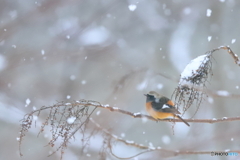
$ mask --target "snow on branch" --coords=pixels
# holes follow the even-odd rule
[[[178,86],[175,90],[172,96],[175,100],[176,106],[178,109],[183,103],[183,114],[191,107],[193,103],[196,103],[197,108],[194,115],[193,116],[196,114],[204,96],[207,93],[203,90],[205,89],[205,84],[210,76],[212,76],[212,63],[211,61],[213,53],[221,49],[227,50],[234,60],[236,64],[240,66],[240,61],[237,54],[233,53],[229,46],[221,46],[217,48],[207,52],[203,55],[199,56],[191,61],[185,68],[181,74]]]
[[[19,140],[19,146],[20,154],[22,157],[21,148],[22,142],[24,137],[26,136],[26,132],[32,127],[33,123],[38,120],[33,116],[41,116],[40,113],[44,111],[48,111],[48,115],[45,119],[45,122],[43,122],[38,135],[42,133],[46,128],[46,126],[50,127],[51,137],[52,137],[48,144],[51,148],[55,146],[57,141],[62,141],[60,144],[52,154],[58,151],[61,151],[61,159],[64,151],[68,146],[69,142],[73,139],[77,131],[80,131],[84,136],[89,121],[94,121],[90,119],[92,114],[96,108],[106,109],[112,112],[116,112],[135,118],[146,118],[150,120],[156,121],[155,119],[147,115],[142,114],[138,112],[139,113],[134,113],[127,111],[121,109],[116,107],[112,107],[108,105],[104,105],[96,101],[86,100],[79,100],[81,101],[76,101],[72,103],[59,102],[53,105],[48,107],[44,106],[37,110],[33,111],[30,113],[25,115],[24,119],[21,122],[21,128]],[[232,121],[239,121],[240,117],[225,117],[217,119],[216,118],[210,119],[184,119],[188,122],[197,123],[212,123]],[[183,122],[178,119],[162,119],[157,121],[179,122]],[[135,143],[131,142],[131,145],[141,149],[150,149]],[[128,145],[130,144],[130,141],[125,141],[119,138],[112,136],[115,140],[120,141]],[[107,130],[102,129],[106,134]],[[95,125],[99,128],[101,125]],[[85,142],[88,143],[89,139]],[[186,152],[180,153],[182,154]]]

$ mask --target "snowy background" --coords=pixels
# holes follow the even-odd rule
[[[240,19],[240,2],[236,0],[189,1],[191,0],[127,0],[92,0],[70,1],[65,0],[19,1],[0,0],[0,129],[0,159],[40,160],[44,159],[55,160],[59,159],[59,153],[47,158],[48,153],[53,150],[46,146],[50,134],[46,132],[37,139],[38,128],[32,128],[23,142],[23,158],[19,157],[17,137],[20,129],[20,121],[25,114],[44,105],[48,106],[60,101],[70,102],[74,100],[83,99],[94,100],[133,112],[146,113],[144,106],[145,100],[143,94],[153,90],[170,97],[177,86],[179,76],[185,67],[191,60],[207,51],[222,45],[229,45],[235,54],[240,55]],[[175,125],[175,135],[172,135],[171,124],[166,122],[157,123],[139,119],[134,119],[128,116],[102,109],[98,109],[93,118],[106,128],[110,128],[115,135],[146,145],[159,146],[166,149],[177,150],[209,151],[230,149],[235,150],[240,149],[240,129],[238,121],[213,124],[190,123],[190,128],[181,123]],[[231,93],[240,95],[240,69],[226,51],[219,51],[214,54],[213,67],[213,76],[207,86],[213,92],[218,91],[219,97],[212,95],[204,100],[195,118],[210,118],[233,117],[240,115],[240,99],[224,97]],[[98,159],[98,147],[92,147],[82,156],[79,152],[82,143],[76,141],[73,146],[68,149],[63,159]],[[139,151],[122,146],[115,148],[115,153],[120,156],[131,156]],[[168,159],[220,159],[209,155],[185,155],[174,157],[168,157]],[[141,159],[159,159],[159,155],[156,151],[137,157]],[[100,146],[101,138],[97,136],[92,142],[93,146]],[[184,118],[190,118],[193,112],[187,112]],[[230,159],[240,158],[239,157],[226,157]]]

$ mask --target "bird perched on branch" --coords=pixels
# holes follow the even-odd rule
[[[187,126],[190,126],[185,120],[181,118],[178,114],[181,114],[175,107],[173,102],[168,98],[159,94],[154,91],[150,91],[148,94],[144,94],[146,97],[146,109],[149,114],[154,118],[157,120],[158,119],[164,119],[170,117],[176,117],[183,121]]]

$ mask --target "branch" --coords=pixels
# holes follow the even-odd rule
[[[105,129],[103,128],[91,118],[90,119],[90,120],[97,128],[103,132],[108,136],[109,136],[116,141],[124,143],[125,145],[135,147],[140,149],[144,149],[146,151],[142,151],[137,154],[130,157],[120,157],[113,153],[112,148],[112,146],[109,140],[108,144],[110,151],[110,153],[115,157],[119,159],[130,159],[138,156],[144,153],[149,152],[157,151],[166,153],[166,152],[171,154],[172,156],[185,155],[190,155],[203,154],[207,154],[211,155],[214,153],[226,153],[233,152],[240,153],[240,150],[234,150],[216,151],[188,151],[190,150],[185,151],[173,150],[166,149],[159,147],[149,146],[145,146],[141,144],[136,143],[133,141],[125,140],[115,135],[114,135]]]
[[[128,115],[134,118],[146,118],[150,120],[158,122],[158,121],[173,122],[182,122],[181,120],[177,119],[159,119],[157,120],[150,116],[144,114],[138,113],[140,112],[134,113],[127,111],[121,109],[117,107],[112,107],[107,104],[105,105],[100,104],[99,102],[95,102],[87,101],[83,100],[85,101],[76,101],[76,103],[69,104],[72,106],[73,105],[80,106],[78,105],[93,106],[105,109],[107,109],[113,112],[118,112],[123,114]],[[239,121],[240,119],[239,115],[238,117],[227,117],[207,119],[193,119],[195,118],[188,119],[184,119],[185,121],[195,123],[211,123],[211,124],[215,123],[224,122],[235,121]]]

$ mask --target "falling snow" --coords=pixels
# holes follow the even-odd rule
[[[169,136],[168,135],[164,135],[163,137],[162,135],[162,142],[166,144],[169,144],[171,140]]]
[[[136,5],[132,4],[128,6],[129,10],[131,11],[135,11],[137,7]]]
[[[32,101],[28,98],[27,100],[26,98],[26,102],[25,107],[29,107],[28,106],[31,102]]]
[[[209,96],[208,98],[208,102],[211,104],[213,104],[214,100],[213,98]]]
[[[146,88],[147,86],[147,81],[146,80],[141,83],[137,85],[136,89],[138,90],[142,90]]]
[[[72,97],[69,95],[67,95],[66,98],[69,99]]]
[[[72,117],[74,116],[70,117],[67,119],[67,123],[69,124],[73,124],[76,119],[76,117]]]
[[[185,15],[189,15],[192,11],[191,8],[187,7],[185,8],[184,8],[183,12]]]
[[[206,14],[207,17],[210,17],[212,13],[212,10],[211,9],[207,9]]]
[[[41,54],[44,55],[45,53],[45,51],[43,50],[41,50]]]
[[[71,75],[70,78],[70,80],[74,81],[76,78],[76,76],[75,75]]]
[[[121,133],[121,137],[125,137],[125,133]]]
[[[208,41],[211,41],[212,37],[213,36],[208,36]]]
[[[160,89],[164,88],[163,87],[163,84],[159,84],[161,83],[157,84],[157,88]]]
[[[81,82],[83,86],[84,85],[86,84],[86,80],[82,80]]]
[[[101,111],[97,111],[96,114],[96,115],[100,115]]]
[[[232,39],[231,42],[232,44],[236,42],[236,39]]]

